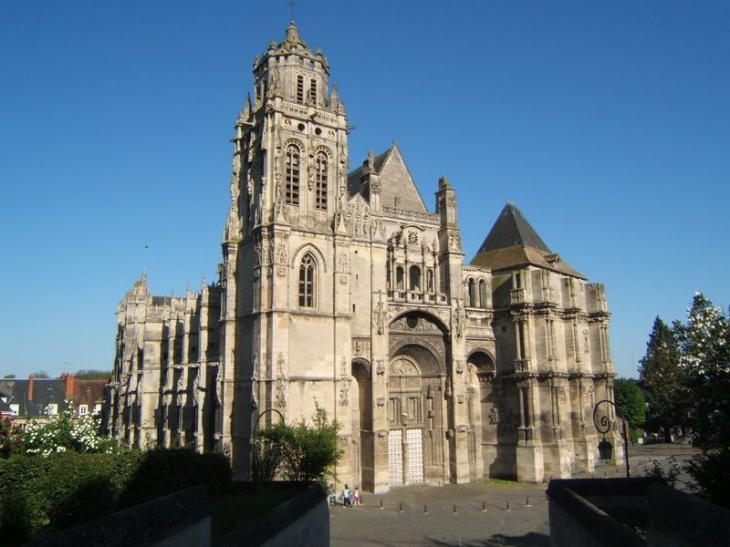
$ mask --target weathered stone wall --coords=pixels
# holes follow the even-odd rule
[[[552,480],[548,488],[551,544],[557,547],[586,546],[590,547],[637,546],[642,545],[662,547],[717,547],[730,545],[730,529],[726,524],[730,519],[730,510],[708,502],[700,498],[657,483],[653,483],[648,479],[637,478],[633,479],[600,479]],[[644,529],[646,533],[646,542],[633,533],[632,529]]]
[[[317,483],[263,515],[239,528],[216,543],[216,547],[229,547],[241,545],[255,546],[296,545],[304,545],[313,547],[328,546],[330,542],[330,532],[329,509],[326,493],[321,485]]]

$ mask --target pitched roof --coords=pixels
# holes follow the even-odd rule
[[[398,147],[395,141],[390,148],[376,157],[372,157],[348,175],[348,191],[351,196],[360,193],[360,178],[365,174],[371,171],[380,176],[380,197],[382,206],[423,213],[429,212],[416,185],[412,178]]]
[[[65,400],[65,388],[63,379],[37,378],[27,379],[3,379],[0,384],[5,392],[11,392],[10,396],[7,400],[7,404],[18,404],[18,417],[33,418],[42,417],[46,408],[50,404],[58,404],[60,409]],[[34,386],[31,388],[31,381]]]
[[[491,251],[505,248],[517,245],[525,245],[539,249],[550,255],[550,250],[516,206],[512,203],[508,202],[503,209],[498,218],[480,248],[477,254],[487,251]]]
[[[558,253],[553,253],[515,205],[508,202],[505,206],[470,265],[488,267],[493,270],[512,269],[527,266],[533,266],[562,273],[574,277],[586,279],[584,276],[563,261]]]

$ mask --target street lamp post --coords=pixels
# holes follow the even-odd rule
[[[598,432],[602,434],[603,438],[598,446],[600,457],[607,463],[612,459],[613,447],[610,441],[606,439],[605,435],[611,429],[612,423],[608,415],[604,415],[598,418],[597,412],[600,405],[606,403],[612,405],[615,409],[618,416],[622,421],[622,435],[624,446],[624,453],[626,468],[626,477],[630,478],[629,454],[628,449],[628,423],[623,417],[618,406],[611,400],[605,399],[600,401],[594,406],[593,415],[594,424]]]

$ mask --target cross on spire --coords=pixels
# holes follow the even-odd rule
[[[291,20],[293,23],[294,19],[294,13],[296,4],[296,0],[289,0],[289,2],[291,9]]]

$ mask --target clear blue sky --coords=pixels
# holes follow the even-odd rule
[[[516,204],[550,248],[592,281],[606,284],[611,315],[612,355],[618,374],[634,377],[655,317],[683,320],[695,290],[726,309],[730,301],[728,238],[730,227],[730,1],[547,1],[298,0],[294,16],[305,42],[325,53],[353,126],[349,147],[353,169],[372,148],[377,155],[396,139],[415,180],[432,211],[438,178],[446,174],[458,193],[465,250],[470,261],[507,200]],[[273,40],[281,41],[292,13],[288,1],[6,0],[0,3],[0,210],[0,375],[112,368],[117,304],[145,268],[153,294],[178,294],[214,279],[228,202],[233,124],[251,86],[252,61]]]

